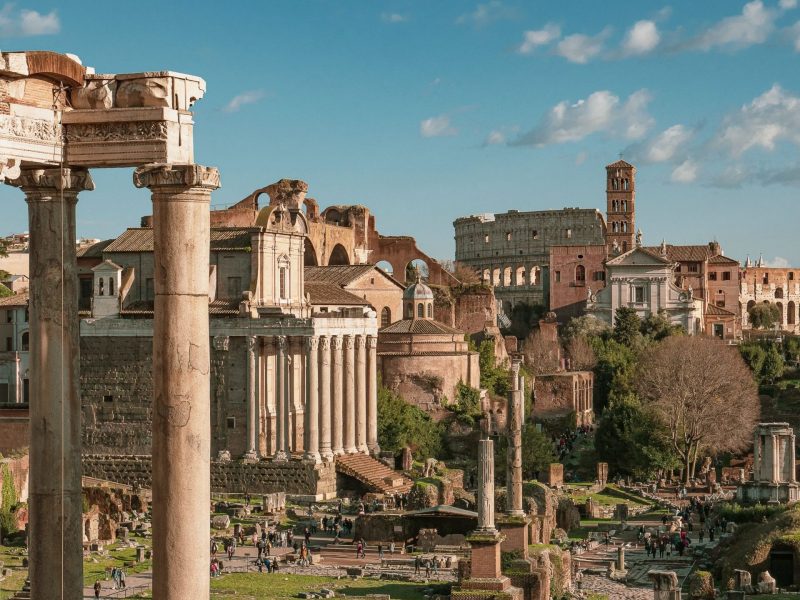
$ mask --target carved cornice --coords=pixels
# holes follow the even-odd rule
[[[369,349],[373,349],[377,348],[377,337],[375,336],[367,336],[367,346]]]
[[[6,115],[0,115],[0,136],[31,140],[60,145],[57,124],[52,120],[47,120],[16,116]]]
[[[50,168],[46,169],[22,169],[18,178],[5,181],[10,185],[20,188],[24,191],[33,190],[66,191],[75,193],[94,190],[94,184],[88,170],[78,168],[74,169],[68,168],[61,169],[57,168]]]
[[[277,348],[280,352],[285,352],[287,348],[287,344],[288,344],[286,336],[275,336],[275,344]]]
[[[65,124],[65,135],[67,143],[134,141],[166,141],[168,137],[167,123],[163,121],[145,121],[143,122],[118,122],[69,124]]]
[[[220,177],[217,168],[193,164],[183,165],[156,163],[142,166],[136,169],[133,175],[134,185],[138,188],[171,187],[216,189],[220,187]]]

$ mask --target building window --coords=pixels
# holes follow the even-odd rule
[[[585,282],[586,277],[585,274],[585,267],[582,265],[578,265],[575,270],[575,281],[580,283]]]
[[[712,281],[716,281],[717,279],[717,273],[715,272],[710,272],[709,275],[709,280]]]
[[[229,429],[235,429],[236,422],[235,421],[235,417],[227,417],[226,421],[228,430]]]
[[[101,278],[98,281],[98,296],[104,296],[104,280],[105,279]]]
[[[417,317],[419,318],[423,318],[424,316],[424,305],[420,302],[417,306]]]
[[[774,294],[775,298],[782,298],[784,297],[784,293],[782,288],[776,288],[775,292]]]
[[[554,274],[554,279],[556,283],[560,283],[561,279],[561,275],[560,271],[555,271]]]
[[[489,243],[490,239],[489,235],[487,234],[485,235],[484,236],[484,243]]]
[[[539,238],[538,230],[533,230],[532,233],[532,239],[536,240],[537,239]]]
[[[722,280],[725,281],[730,281],[731,277],[731,273],[728,271],[724,271],[722,274]]]
[[[571,239],[572,237],[572,230],[571,228],[567,228],[565,232],[565,236],[567,239]]]
[[[114,399],[113,395],[104,395],[103,398],[103,402],[106,403],[112,403]]]
[[[286,268],[282,266],[279,270],[279,295],[280,299],[287,299],[286,291],[287,293],[286,286]]]
[[[762,279],[762,284],[767,285],[769,284],[769,275],[768,273],[764,273]]]
[[[506,239],[507,241],[511,241],[512,239],[512,233],[510,232],[506,232]]]
[[[428,318],[432,318],[433,317],[432,310],[432,304],[430,303],[428,303],[427,308],[427,316]]]
[[[788,275],[788,279],[790,280],[794,280],[794,272],[789,272]]]
[[[699,265],[696,263],[690,263],[687,265],[687,269],[689,273],[698,273],[699,271]]]
[[[114,287],[114,280],[113,278],[109,278],[109,295],[112,296],[115,294]]]
[[[10,352],[13,351],[13,338],[7,336],[6,341],[6,352]]]
[[[29,380],[30,379],[27,378],[23,379],[23,402],[25,403],[29,403],[30,397],[30,387]]]
[[[8,323],[12,323],[13,321],[13,311],[11,310],[7,310],[6,313],[6,322]]]
[[[716,306],[721,307],[725,307],[725,294],[722,290],[718,290],[716,297],[716,303],[715,301]]]
[[[30,351],[29,350],[29,332],[24,332],[21,337],[21,346],[20,350],[24,352]]]
[[[636,286],[634,289],[634,301],[637,303],[645,303],[645,291],[643,286]]]
[[[594,281],[605,281],[605,272],[603,271],[595,271],[593,275],[593,277]]]
[[[389,307],[384,307],[381,312],[381,328],[388,326],[391,322],[391,311]]]

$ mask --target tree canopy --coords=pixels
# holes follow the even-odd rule
[[[443,428],[421,409],[406,402],[403,398],[386,388],[380,387],[378,391],[378,439],[380,447],[387,451],[396,453],[401,451],[406,446],[410,447],[415,456],[422,459],[440,455],[442,447]]]
[[[782,317],[781,310],[776,304],[763,302],[755,305],[748,310],[748,316],[751,326],[757,329],[770,329],[774,327],[776,323],[779,323]]]

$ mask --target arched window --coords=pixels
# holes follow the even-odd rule
[[[628,190],[629,188],[629,181],[628,179],[624,179],[623,182],[623,188],[624,190]]]
[[[419,318],[423,318],[424,316],[424,307],[423,303],[418,303],[417,308],[417,317]]]
[[[101,278],[98,281],[98,296],[104,296],[104,280],[105,279]]]
[[[575,281],[578,282],[585,282],[585,267],[582,265],[578,265],[575,270]]]
[[[724,291],[720,290],[717,291],[715,302],[716,306],[725,308],[726,298]]]
[[[21,351],[29,351],[29,332],[24,332],[21,337]]]
[[[775,294],[774,292],[775,298],[782,299],[784,296],[784,292],[782,288],[779,287],[775,289]]]
[[[114,281],[113,277],[109,277],[109,295],[112,296],[115,294],[114,287]]]
[[[427,317],[429,318],[433,318],[432,307],[432,303],[428,303],[427,308]]]
[[[279,268],[279,299],[287,299],[287,288],[286,273],[287,269],[284,267]]]
[[[787,324],[792,325],[796,324],[797,309],[794,301],[790,301],[787,306]]]
[[[623,212],[627,212],[627,202],[628,201],[624,200],[622,202],[622,210]]]
[[[381,312],[381,328],[388,326],[391,322],[391,311],[389,307],[384,307]]]

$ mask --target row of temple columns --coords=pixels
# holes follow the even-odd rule
[[[304,424],[303,449],[305,458],[315,462],[331,460],[337,455],[357,453],[377,454],[379,450],[377,435],[377,338],[369,334],[302,337],[305,380],[303,392]],[[275,351],[274,389],[275,399],[275,460],[286,461],[294,449],[290,437],[290,414],[294,404],[292,379],[293,361],[300,357],[290,351],[291,337],[277,335],[274,339]],[[249,400],[248,437],[251,453],[255,448],[258,404],[254,394],[255,385],[251,376],[251,392]]]

